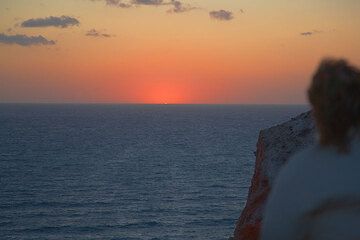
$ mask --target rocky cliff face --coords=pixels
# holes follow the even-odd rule
[[[266,200],[273,183],[274,179],[282,165],[296,152],[314,143],[315,139],[315,128],[310,111],[300,115],[283,124],[260,131],[257,147],[256,156],[255,170],[249,191],[246,205],[242,212],[237,224],[234,234],[234,240],[254,240],[259,239],[261,225],[264,207]]]

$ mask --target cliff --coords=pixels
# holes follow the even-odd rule
[[[259,235],[262,221],[264,206],[275,177],[283,164],[296,152],[314,143],[315,137],[315,127],[310,112],[306,112],[282,124],[260,131],[257,146],[255,168],[254,173],[249,191],[246,205],[242,212],[235,229],[234,236],[234,240],[254,240],[259,239]]]

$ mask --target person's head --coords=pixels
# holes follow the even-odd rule
[[[308,97],[313,109],[313,113],[319,131],[320,139],[320,144],[324,146],[335,146],[340,151],[347,151],[350,138],[350,134],[353,130],[357,130],[360,126],[360,71],[355,67],[348,64],[346,60],[326,59],[321,62],[319,67],[313,77],[312,82],[308,91]]]

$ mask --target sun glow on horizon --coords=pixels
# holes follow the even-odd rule
[[[185,91],[184,87],[179,85],[165,84],[157,84],[159,85],[151,86],[141,90],[139,93],[143,93],[141,97],[143,102],[147,104],[184,104],[191,103],[191,100],[188,93]]]
[[[175,9],[175,1],[153,1],[145,4],[141,1],[123,0],[133,7],[120,7],[118,0],[108,4],[107,0],[88,1],[1,0],[0,17],[0,102],[98,102],[169,104],[235,103],[252,104],[273,103],[292,104],[306,102],[306,90],[312,73],[321,59],[328,56],[345,58],[355,65],[360,65],[360,31],[356,31],[360,22],[360,0],[334,0],[330,2],[317,0],[285,1],[248,0],[241,1],[229,0],[218,1],[210,0],[191,1],[187,0],[176,1],[186,8]],[[225,9],[229,15],[218,14],[217,20],[208,13]]]

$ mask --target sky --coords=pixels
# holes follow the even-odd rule
[[[303,104],[307,102],[306,91],[312,75],[320,60],[325,57],[347,58],[355,67],[360,65],[360,0],[195,0],[61,0],[0,0],[0,102],[83,103],[99,103],[214,104]]]

